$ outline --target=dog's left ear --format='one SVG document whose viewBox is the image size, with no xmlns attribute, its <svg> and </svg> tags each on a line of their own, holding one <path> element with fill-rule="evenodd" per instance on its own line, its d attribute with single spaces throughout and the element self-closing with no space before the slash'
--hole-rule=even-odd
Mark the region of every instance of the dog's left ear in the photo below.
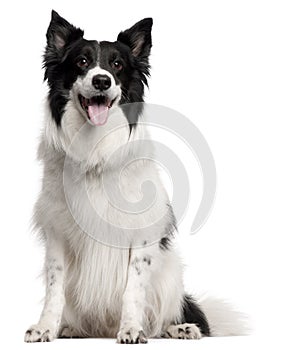
<svg viewBox="0 0 281 350">
<path fill-rule="evenodd" d="M 151 31 L 153 23 L 152 18 L 146 18 L 134 24 L 135 25 L 119 34 L 117 40 L 130 47 L 132 52 L 133 56 L 142 58 L 148 58 L 152 46 Z"/>
</svg>

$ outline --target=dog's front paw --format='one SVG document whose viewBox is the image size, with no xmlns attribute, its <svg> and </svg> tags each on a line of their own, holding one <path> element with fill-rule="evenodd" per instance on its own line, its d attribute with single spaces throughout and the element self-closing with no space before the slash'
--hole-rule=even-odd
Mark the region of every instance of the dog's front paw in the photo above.
<svg viewBox="0 0 281 350">
<path fill-rule="evenodd" d="M 39 324 L 37 324 L 32 326 L 26 331 L 24 341 L 29 343 L 36 342 L 49 342 L 55 339 L 55 333 L 52 329 Z"/>
<path fill-rule="evenodd" d="M 117 342 L 123 344 L 132 344 L 147 343 L 147 339 L 143 331 L 144 330 L 137 329 L 133 327 L 123 327 L 118 333 L 117 338 Z"/>
</svg>

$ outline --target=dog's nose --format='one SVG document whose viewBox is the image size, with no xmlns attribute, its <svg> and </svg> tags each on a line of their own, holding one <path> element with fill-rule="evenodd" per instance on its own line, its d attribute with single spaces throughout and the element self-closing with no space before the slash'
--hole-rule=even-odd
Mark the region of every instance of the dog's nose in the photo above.
<svg viewBox="0 0 281 350">
<path fill-rule="evenodd" d="M 95 75 L 92 80 L 92 83 L 95 88 L 96 89 L 101 91 L 109 89 L 111 85 L 111 81 L 110 77 L 106 75 L 98 74 L 99 75 Z"/>
</svg>

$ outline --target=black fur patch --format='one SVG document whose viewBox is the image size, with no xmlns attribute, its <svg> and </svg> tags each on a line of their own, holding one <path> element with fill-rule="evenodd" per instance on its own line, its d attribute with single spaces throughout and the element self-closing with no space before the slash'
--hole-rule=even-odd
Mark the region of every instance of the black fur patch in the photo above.
<svg viewBox="0 0 281 350">
<path fill-rule="evenodd" d="M 174 231 L 178 230 L 177 229 L 176 218 L 175 218 L 173 210 L 170 204 L 167 204 L 168 208 L 168 214 L 170 219 L 168 225 L 167 225 L 165 230 L 164 235 L 160 240 L 159 242 L 159 246 L 161 250 L 168 250 L 172 242 L 173 237 L 174 235 Z"/>
<path fill-rule="evenodd" d="M 161 239 L 159 242 L 160 249 L 164 250 L 168 250 L 171 244 L 171 238 L 168 236 L 166 236 L 162 238 Z"/>
<path fill-rule="evenodd" d="M 197 325 L 200 329 L 201 333 L 205 335 L 206 336 L 210 336 L 210 330 L 208 322 L 206 317 L 204 313 L 194 299 L 190 296 L 186 295 L 183 300 L 182 309 L 183 307 L 182 316 L 182 323 L 193 323 Z"/>
<path fill-rule="evenodd" d="M 143 259 L 143 261 L 147 263 L 147 265 L 151 265 L 151 258 L 149 256 L 145 256 Z"/>
</svg>

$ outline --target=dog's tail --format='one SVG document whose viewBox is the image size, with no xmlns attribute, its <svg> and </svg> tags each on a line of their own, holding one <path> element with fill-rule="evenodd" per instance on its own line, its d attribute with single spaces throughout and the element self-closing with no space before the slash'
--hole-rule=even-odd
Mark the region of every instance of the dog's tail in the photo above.
<svg viewBox="0 0 281 350">
<path fill-rule="evenodd" d="M 196 300 L 192 297 L 188 295 L 185 295 L 183 301 L 183 307 L 182 322 L 193 323 L 198 325 L 203 335 L 208 336 L 236 336 L 249 334 L 250 330 L 248 319 L 245 315 L 238 311 L 230 304 L 224 301 L 211 297 L 200 298 L 202 300 Z"/>
<path fill-rule="evenodd" d="M 207 319 L 209 326 L 210 332 L 210 336 L 236 336 L 247 335 L 250 333 L 250 329 L 249 320 L 247 316 L 234 308 L 231 304 L 225 301 L 216 298 L 210 297 L 205 297 L 198 301 L 198 302 Z"/>
</svg>

